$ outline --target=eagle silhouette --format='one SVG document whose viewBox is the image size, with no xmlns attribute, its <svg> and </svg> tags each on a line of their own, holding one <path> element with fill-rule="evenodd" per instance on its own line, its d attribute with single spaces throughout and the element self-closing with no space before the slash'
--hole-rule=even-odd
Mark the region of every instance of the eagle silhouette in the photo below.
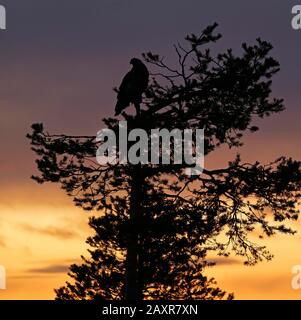
<svg viewBox="0 0 301 320">
<path fill-rule="evenodd" d="M 117 102 L 115 109 L 115 116 L 119 115 L 124 109 L 128 107 L 131 103 L 135 106 L 137 114 L 141 113 L 140 112 L 140 104 L 142 101 L 142 95 L 147 88 L 149 79 L 149 72 L 147 68 L 141 60 L 136 58 L 132 58 L 130 62 L 133 66 L 131 70 L 127 73 L 123 79 L 118 91 Z"/>
</svg>

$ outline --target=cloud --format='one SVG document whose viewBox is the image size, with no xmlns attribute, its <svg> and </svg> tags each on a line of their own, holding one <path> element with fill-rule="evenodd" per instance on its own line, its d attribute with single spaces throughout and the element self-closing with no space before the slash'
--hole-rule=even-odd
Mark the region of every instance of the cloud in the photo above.
<svg viewBox="0 0 301 320">
<path fill-rule="evenodd" d="M 0 231 L 0 247 L 6 247 L 6 243 L 3 236 L 1 235 L 2 233 L 2 231 Z M 2 219 L 0 216 L 0 227 L 2 227 Z"/>
<path fill-rule="evenodd" d="M 229 265 L 240 264 L 242 263 L 241 260 L 233 258 L 221 257 L 215 257 L 217 258 L 209 259 L 208 262 L 212 262 L 216 264 L 216 266 Z"/>
<path fill-rule="evenodd" d="M 23 275 L 25 274 L 23 274 L 15 276 L 9 276 L 10 279 L 19 280 L 32 279 L 36 280 L 37 279 L 43 279 L 52 277 L 54 278 L 56 277 L 54 273 L 53 276 L 50 276 L 47 274 L 46 273 L 38 275 L 33 273 L 31 274 Z M 11 290 L 11 286 L 10 284 L 10 288 Z"/>
<path fill-rule="evenodd" d="M 67 273 L 69 269 L 69 265 L 48 265 L 48 266 L 37 268 L 28 269 L 27 272 L 30 273 L 50 273 L 48 274 L 55 273 Z"/>
<path fill-rule="evenodd" d="M 25 224 L 22 224 L 22 227 L 25 231 L 37 233 L 62 239 L 67 239 L 74 238 L 78 236 L 78 233 L 70 230 L 70 227 L 61 228 L 53 226 L 41 227 L 37 227 L 27 224 L 23 223 Z"/>
<path fill-rule="evenodd" d="M 78 264 L 82 262 L 80 259 L 64 259 L 66 260 L 48 261 L 42 261 L 38 262 L 38 265 L 33 267 L 26 270 L 25 269 L 26 274 L 17 275 L 10 278 L 29 278 L 50 277 L 48 276 L 52 274 L 54 275 L 60 273 L 65 273 L 69 272 L 70 266 L 73 264 Z"/>
<path fill-rule="evenodd" d="M 6 247 L 6 243 L 5 242 L 4 237 L 0 236 L 0 247 Z"/>
</svg>

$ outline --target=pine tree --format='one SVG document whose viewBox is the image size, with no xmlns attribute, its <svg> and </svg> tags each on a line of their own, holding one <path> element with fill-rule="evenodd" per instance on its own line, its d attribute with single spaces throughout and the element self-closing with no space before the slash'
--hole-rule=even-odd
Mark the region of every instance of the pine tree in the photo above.
<svg viewBox="0 0 301 320">
<path fill-rule="evenodd" d="M 184 171 L 188 164 L 125 164 L 115 163 L 100 165 L 94 159 L 100 143 L 95 137 L 59 135 L 46 133 L 42 124 L 34 124 L 29 135 L 34 150 L 38 156 L 37 163 L 41 176 L 33 177 L 38 183 L 59 182 L 77 205 L 88 211 L 94 210 L 99 213 L 89 221 L 95 234 L 88 239 L 90 259 L 83 258 L 82 265 L 72 265 L 70 275 L 74 281 L 55 291 L 58 299 L 209 299 L 233 298 L 215 286 L 214 280 L 205 277 L 202 270 L 210 264 L 205 260 L 209 251 L 226 256 L 232 253 L 245 257 L 245 263 L 250 265 L 273 257 L 266 248 L 250 241 L 249 236 L 255 230 L 260 230 L 262 235 L 271 236 L 277 233 L 293 234 L 295 232 L 284 225 L 284 221 L 297 219 L 301 179 L 300 162 L 282 157 L 267 165 L 244 163 L 239 155 L 228 163 L 228 167 L 211 170 L 205 168 L 200 175 L 186 175 Z M 171 67 L 158 54 L 148 53 L 144 55 L 145 61 L 156 70 L 138 115 L 122 113 L 128 125 L 128 130 L 142 128 L 150 134 L 153 128 L 204 130 L 205 157 L 221 146 L 241 147 L 244 132 L 254 132 L 259 129 L 252 125 L 254 119 L 269 116 L 284 109 L 282 99 L 271 99 L 271 77 L 280 70 L 278 62 L 269 55 L 272 47 L 268 42 L 258 39 L 255 45 L 242 44 L 242 56 L 236 56 L 230 48 L 224 53 L 213 56 L 208 46 L 221 38 L 221 34 L 215 34 L 217 24 L 208 27 L 198 36 L 193 34 L 186 37 L 186 47 L 178 44 L 175 48 L 179 67 Z M 118 135 L 118 119 L 106 118 L 103 123 Z"/>
</svg>

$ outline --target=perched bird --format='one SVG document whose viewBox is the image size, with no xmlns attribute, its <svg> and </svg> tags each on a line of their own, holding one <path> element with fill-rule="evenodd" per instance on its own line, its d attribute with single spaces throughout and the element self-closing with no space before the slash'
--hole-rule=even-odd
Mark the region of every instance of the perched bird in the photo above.
<svg viewBox="0 0 301 320">
<path fill-rule="evenodd" d="M 131 70 L 127 73 L 123 79 L 118 91 L 117 102 L 115 109 L 115 116 L 119 115 L 120 113 L 132 103 L 135 107 L 138 115 L 140 112 L 140 104 L 142 101 L 142 95 L 146 89 L 148 85 L 149 77 L 149 72 L 147 68 L 140 59 L 134 58 L 129 62 L 133 65 Z"/>
</svg>

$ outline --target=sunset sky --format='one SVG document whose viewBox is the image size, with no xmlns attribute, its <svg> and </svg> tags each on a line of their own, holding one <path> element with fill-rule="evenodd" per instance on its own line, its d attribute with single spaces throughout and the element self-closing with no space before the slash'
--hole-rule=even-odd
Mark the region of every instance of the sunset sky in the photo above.
<svg viewBox="0 0 301 320">
<path fill-rule="evenodd" d="M 32 123 L 43 122 L 49 132 L 85 135 L 95 135 L 103 126 L 101 118 L 113 115 L 116 95 L 111 88 L 120 85 L 120 78 L 130 69 L 129 60 L 148 51 L 159 53 L 172 62 L 176 60 L 171 46 L 183 39 L 187 33 L 198 33 L 209 24 L 217 21 L 223 37 L 216 46 L 217 51 L 232 47 L 238 54 L 242 42 L 254 43 L 257 36 L 274 44 L 273 56 L 279 60 L 282 70 L 276 75 L 273 87 L 273 96 L 284 98 L 286 111 L 267 119 L 257 121 L 261 130 L 255 134 L 246 136 L 244 140 L 245 146 L 240 150 L 243 160 L 269 162 L 282 155 L 301 160 L 301 31 L 294 31 L 291 26 L 291 9 L 299 0 L 255 0 L 251 1 L 227 0 L 163 0 L 144 1 L 140 0 L 0 0 L 7 10 L 7 30 L 0 32 L 0 195 L 0 264 L 7 269 L 7 290 L 0 290 L 0 299 L 54 299 L 53 289 L 64 284 L 68 267 L 71 263 L 78 262 L 82 254 L 86 255 L 87 246 L 84 241 L 89 234 L 87 213 L 75 207 L 58 185 L 38 185 L 29 177 L 36 172 L 35 159 L 26 136 Z M 237 299 L 301 299 L 301 290 L 291 289 L 291 266 L 301 264 L 301 220 L 293 225 L 300 231 L 296 236 L 280 236 L 263 241 L 275 256 L 272 262 L 262 263 L 255 267 L 246 267 L 234 256 L 227 260 L 220 259 L 217 266 L 207 271 L 208 275 L 214 276 L 221 288 L 234 293 Z M 237 150 L 230 153 L 222 149 L 205 160 L 205 166 L 212 168 L 222 165 L 233 158 Z"/>
</svg>

